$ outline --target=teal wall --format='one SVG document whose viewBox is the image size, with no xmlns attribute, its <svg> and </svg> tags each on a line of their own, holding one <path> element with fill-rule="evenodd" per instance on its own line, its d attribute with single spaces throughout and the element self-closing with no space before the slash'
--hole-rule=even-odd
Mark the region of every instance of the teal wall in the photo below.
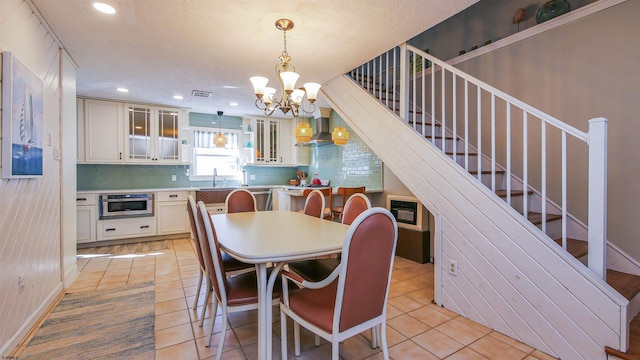
<svg viewBox="0 0 640 360">
<path fill-rule="evenodd" d="M 330 130 L 337 126 L 344 126 L 349 130 L 350 138 L 346 145 L 342 146 L 329 145 L 311 148 L 311 160 L 309 168 L 309 178 L 312 178 L 316 172 L 320 179 L 329 179 L 331 187 L 348 186 L 352 187 L 365 185 L 367 189 L 376 190 L 383 190 L 383 166 L 382 162 L 378 157 L 364 142 L 344 121 L 335 111 L 332 111 L 330 117 Z"/>
</svg>

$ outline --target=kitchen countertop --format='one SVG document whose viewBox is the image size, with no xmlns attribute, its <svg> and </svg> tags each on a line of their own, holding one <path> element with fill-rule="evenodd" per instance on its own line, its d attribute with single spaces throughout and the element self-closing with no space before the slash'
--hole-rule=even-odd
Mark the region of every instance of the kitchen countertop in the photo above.
<svg viewBox="0 0 640 360">
<path fill-rule="evenodd" d="M 143 189 L 130 189 L 108 190 L 78 190 L 77 193 L 93 194 L 106 194 L 129 193 L 147 193 L 152 192 L 175 191 L 218 191 L 231 190 L 239 188 L 243 188 L 251 190 L 253 189 L 276 188 L 285 188 L 285 185 L 253 185 L 249 186 L 239 186 L 213 187 L 197 187 L 175 188 L 165 188 Z"/>
</svg>

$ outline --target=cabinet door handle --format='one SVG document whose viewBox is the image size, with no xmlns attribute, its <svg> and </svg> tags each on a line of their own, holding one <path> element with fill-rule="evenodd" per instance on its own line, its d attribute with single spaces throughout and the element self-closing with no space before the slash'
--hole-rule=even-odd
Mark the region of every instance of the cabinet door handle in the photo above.
<svg viewBox="0 0 640 360">
<path fill-rule="evenodd" d="M 176 198 L 179 196 L 175 194 L 172 194 L 168 196 L 171 198 Z"/>
<path fill-rule="evenodd" d="M 87 198 L 78 198 L 75 200 L 80 201 L 87 201 Z"/>
<path fill-rule="evenodd" d="M 116 231 L 116 228 L 108 228 L 104 230 L 108 232 L 109 231 Z"/>
<path fill-rule="evenodd" d="M 139 227 L 141 228 L 139 229 L 148 229 L 149 227 L 149 225 L 144 225 Z"/>
<path fill-rule="evenodd" d="M 119 159 L 122 160 L 122 154 L 120 151 L 119 155 Z"/>
</svg>

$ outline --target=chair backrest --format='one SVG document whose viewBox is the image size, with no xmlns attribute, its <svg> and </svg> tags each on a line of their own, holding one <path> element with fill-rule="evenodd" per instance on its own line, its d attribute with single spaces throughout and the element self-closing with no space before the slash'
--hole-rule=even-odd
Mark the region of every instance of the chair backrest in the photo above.
<svg viewBox="0 0 640 360">
<path fill-rule="evenodd" d="M 257 211 L 256 202 L 255 196 L 249 191 L 245 189 L 236 189 L 229 193 L 225 201 L 226 208 L 228 213 L 248 212 Z"/>
<path fill-rule="evenodd" d="M 353 195 L 357 193 L 365 193 L 365 186 L 360 186 L 362 187 L 340 187 L 337 189 L 337 193 L 341 196 L 342 202 L 342 207 L 346 206 L 346 201 Z"/>
<path fill-rule="evenodd" d="M 342 218 L 342 223 L 348 225 L 352 224 L 355 219 L 363 212 L 371 208 L 371 204 L 368 197 L 362 193 L 357 193 L 350 196 L 345 205 L 341 214 Z"/>
<path fill-rule="evenodd" d="M 227 283 L 224 266 L 222 259 L 218 241 L 214 226 L 203 202 L 199 201 L 197 204 L 198 210 L 197 215 L 197 219 L 202 231 L 203 235 L 200 239 L 201 247 L 205 264 L 205 268 L 211 279 L 216 297 L 222 303 L 226 303 Z"/>
<path fill-rule="evenodd" d="M 385 314 L 397 239 L 398 228 L 395 219 L 389 211 L 383 208 L 376 207 L 367 210 L 358 216 L 351 225 L 347 233 L 341 259 L 342 268 L 339 278 L 333 324 L 333 331 L 342 331 L 364 322 Z"/>
<path fill-rule="evenodd" d="M 202 236 L 202 232 L 201 228 L 197 222 L 197 210 L 195 201 L 192 195 L 188 196 L 187 208 L 194 244 L 200 265 L 200 267 L 206 271 L 204 260 L 200 243 L 200 239 Z"/>
<path fill-rule="evenodd" d="M 321 191 L 317 190 L 311 190 L 306 196 L 304 208 L 304 214 L 320 218 L 322 218 L 324 213 L 325 203 L 325 198 Z"/>
</svg>

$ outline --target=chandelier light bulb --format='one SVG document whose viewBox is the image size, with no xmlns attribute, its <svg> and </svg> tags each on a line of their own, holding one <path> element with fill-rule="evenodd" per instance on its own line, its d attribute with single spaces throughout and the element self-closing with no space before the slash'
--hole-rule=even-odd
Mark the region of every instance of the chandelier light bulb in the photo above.
<svg viewBox="0 0 640 360">
<path fill-rule="evenodd" d="M 256 96 L 261 97 L 264 93 L 267 84 L 269 80 L 265 77 L 259 76 L 254 76 L 250 78 L 250 80 L 254 88 L 254 92 Z"/>
<path fill-rule="evenodd" d="M 290 71 L 280 72 L 280 77 L 282 81 L 284 89 L 285 92 L 289 94 L 295 89 L 295 84 L 298 78 L 299 78 L 299 74 Z"/>
<path fill-rule="evenodd" d="M 320 84 L 311 82 L 309 82 L 304 84 L 304 88 L 305 90 L 307 95 L 307 99 L 308 99 L 310 103 L 313 103 L 317 97 L 317 95 L 321 86 Z"/>
</svg>

